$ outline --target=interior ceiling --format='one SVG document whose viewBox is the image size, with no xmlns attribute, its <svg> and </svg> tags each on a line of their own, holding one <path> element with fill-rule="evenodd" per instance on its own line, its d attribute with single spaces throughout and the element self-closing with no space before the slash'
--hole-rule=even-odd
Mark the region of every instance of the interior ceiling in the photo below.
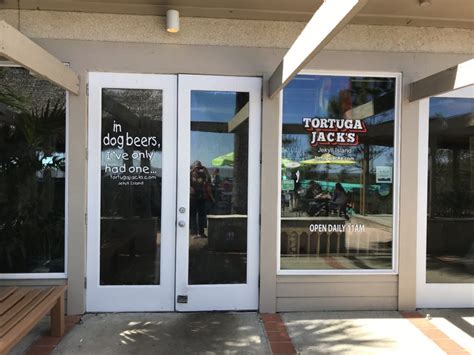
<svg viewBox="0 0 474 355">
<path fill-rule="evenodd" d="M 0 9 L 29 9 L 63 11 L 94 12 L 143 15 L 164 15 L 168 9 L 177 9 L 183 17 L 199 17 L 291 21 L 308 21 L 316 9 L 322 4 L 323 0 L 0 0 Z M 431 5 L 426 7 L 419 6 L 419 0 L 369 0 L 367 5 L 351 22 L 358 24 L 426 26 L 443 27 L 474 28 L 474 0 L 431 0 Z"/>
</svg>

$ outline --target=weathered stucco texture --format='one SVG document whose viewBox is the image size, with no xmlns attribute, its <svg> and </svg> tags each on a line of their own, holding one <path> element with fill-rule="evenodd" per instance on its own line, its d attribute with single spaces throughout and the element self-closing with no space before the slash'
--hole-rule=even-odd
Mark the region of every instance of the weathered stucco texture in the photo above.
<svg viewBox="0 0 474 355">
<path fill-rule="evenodd" d="M 16 27 L 20 24 L 20 30 L 31 38 L 65 39 L 122 42 L 175 44 L 229 46 L 272 48 L 288 48 L 293 42 L 304 27 L 305 23 L 297 22 L 241 20 L 201 18 L 181 18 L 181 31 L 176 34 L 170 34 L 165 31 L 165 17 L 68 12 L 22 10 L 19 15 L 17 10 L 1 10 L 0 17 Z M 423 27 L 356 25 L 348 25 L 325 47 L 330 50 L 347 50 L 392 52 L 447 53 L 474 54 L 474 30 L 464 29 Z"/>
</svg>

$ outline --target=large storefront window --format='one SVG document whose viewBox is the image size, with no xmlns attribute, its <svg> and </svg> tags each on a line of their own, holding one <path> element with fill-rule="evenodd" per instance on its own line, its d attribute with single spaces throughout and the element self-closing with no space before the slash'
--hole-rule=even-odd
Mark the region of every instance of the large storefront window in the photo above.
<svg viewBox="0 0 474 355">
<path fill-rule="evenodd" d="M 426 283 L 474 283 L 474 130 L 474 99 L 459 97 L 437 97 L 430 99 L 429 111 L 429 157 L 427 235 L 426 264 Z M 469 89 L 472 95 L 474 87 Z"/>
<path fill-rule="evenodd" d="M 285 270 L 314 270 L 393 269 L 393 220 L 395 192 L 395 116 L 396 78 L 391 77 L 334 76 L 323 75 L 299 75 L 285 88 L 283 96 L 283 112 L 281 174 L 281 248 L 280 269 Z"/>
<path fill-rule="evenodd" d="M 47 273 L 64 272 L 65 192 L 65 91 L 45 81 L 32 76 L 27 70 L 15 67 L 0 67 L 0 273 Z"/>
</svg>

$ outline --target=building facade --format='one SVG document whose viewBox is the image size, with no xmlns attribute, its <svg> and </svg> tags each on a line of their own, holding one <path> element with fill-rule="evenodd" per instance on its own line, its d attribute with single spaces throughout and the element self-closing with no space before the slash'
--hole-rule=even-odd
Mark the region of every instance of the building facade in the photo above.
<svg viewBox="0 0 474 355">
<path fill-rule="evenodd" d="M 414 100 L 410 98 L 410 83 L 473 59 L 473 9 L 467 3 L 465 17 L 434 18 L 412 25 L 394 24 L 395 19 L 381 21 L 385 14 L 357 16 L 275 97 L 269 98 L 268 80 L 305 24 L 290 10 L 259 19 L 252 8 L 226 16 L 182 15 L 179 33 L 166 33 L 164 17 L 126 10 L 109 11 L 99 8 L 11 9 L 7 4 L 0 11 L 0 18 L 22 32 L 78 74 L 80 81 L 79 95 L 72 94 L 10 62 L 2 62 L 0 127 L 2 159 L 0 198 L 2 218 L 0 272 L 0 284 L 47 285 L 68 284 L 67 313 L 135 311 L 257 310 L 263 312 L 322 310 L 404 310 L 427 307 L 474 307 L 474 157 L 474 86 Z"/>
</svg>

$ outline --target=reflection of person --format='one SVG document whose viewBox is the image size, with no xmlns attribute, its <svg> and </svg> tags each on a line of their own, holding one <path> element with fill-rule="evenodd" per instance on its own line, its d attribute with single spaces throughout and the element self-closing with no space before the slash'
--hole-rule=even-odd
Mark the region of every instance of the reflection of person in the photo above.
<svg viewBox="0 0 474 355">
<path fill-rule="evenodd" d="M 216 168 L 212 174 L 211 177 L 211 182 L 213 187 L 218 188 L 220 185 L 221 181 L 220 172 L 218 168 Z"/>
<path fill-rule="evenodd" d="M 214 200 L 213 199 L 211 188 L 211 179 L 209 173 L 205 167 L 203 167 L 200 161 L 196 161 L 191 165 L 190 180 L 190 233 L 199 237 L 206 238 L 204 230 L 207 225 L 207 205 Z"/>
<path fill-rule="evenodd" d="M 305 200 L 307 204 L 306 209 L 307 213 L 311 216 L 316 216 L 321 215 L 327 212 L 327 201 L 330 197 L 328 194 L 324 193 L 322 189 L 320 184 L 314 181 L 311 181 L 307 190 L 305 194 Z"/>
<path fill-rule="evenodd" d="M 336 183 L 332 198 L 331 205 L 339 209 L 339 216 L 343 216 L 347 219 L 349 219 L 346 210 L 347 209 L 348 195 L 341 184 L 340 183 Z"/>
</svg>

